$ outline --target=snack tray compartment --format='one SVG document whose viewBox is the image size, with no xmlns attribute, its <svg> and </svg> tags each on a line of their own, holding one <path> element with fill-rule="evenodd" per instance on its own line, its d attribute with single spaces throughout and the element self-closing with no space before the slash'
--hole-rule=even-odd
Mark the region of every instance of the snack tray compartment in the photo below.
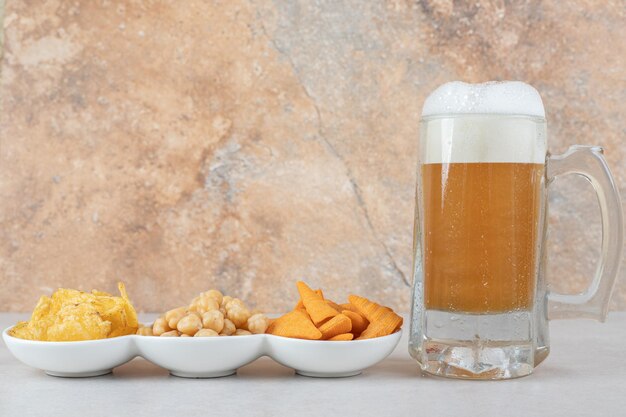
<svg viewBox="0 0 626 417">
<path fill-rule="evenodd" d="M 348 341 L 325 341 L 294 339 L 266 334 L 220 337 L 162 337 L 131 335 L 99 340 L 64 342 L 30 341 L 9 336 L 7 327 L 2 334 L 5 343 L 12 354 L 25 365 L 44 370 L 48 375 L 66 377 L 87 377 L 108 374 L 115 368 L 138 356 L 168 370 L 172 375 L 190 378 L 208 378 L 226 376 L 236 373 L 237 369 L 252 362 L 262 356 L 268 356 L 280 364 L 294 369 L 298 374 L 315 377 L 342 377 L 356 375 L 386 358 L 396 347 L 401 337 L 401 330 L 387 336 L 369 339 Z"/>
</svg>

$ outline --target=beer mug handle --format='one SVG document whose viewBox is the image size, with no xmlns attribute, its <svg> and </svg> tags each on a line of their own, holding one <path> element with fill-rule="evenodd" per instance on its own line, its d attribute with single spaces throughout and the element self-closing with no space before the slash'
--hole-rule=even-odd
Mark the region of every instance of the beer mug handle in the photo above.
<svg viewBox="0 0 626 417">
<path fill-rule="evenodd" d="M 600 260 L 594 277 L 590 285 L 583 293 L 575 295 L 567 295 L 550 292 L 548 296 L 548 317 L 551 319 L 584 317 L 604 321 L 608 312 L 610 297 L 616 282 L 623 242 L 623 214 L 618 190 L 603 155 L 603 148 L 595 146 L 581 146 L 577 145 L 571 147 L 562 155 L 548 155 L 547 162 L 547 186 L 551 184 L 555 178 L 568 174 L 580 175 L 591 183 L 597 195 L 601 214 L 602 228 L 602 242 Z"/>
</svg>

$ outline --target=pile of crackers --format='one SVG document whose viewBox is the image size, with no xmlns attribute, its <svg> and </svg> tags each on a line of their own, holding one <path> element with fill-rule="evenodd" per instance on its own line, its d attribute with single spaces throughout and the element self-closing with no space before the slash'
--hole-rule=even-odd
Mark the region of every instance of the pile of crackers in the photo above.
<svg viewBox="0 0 626 417">
<path fill-rule="evenodd" d="M 272 321 L 267 330 L 269 334 L 286 337 L 313 340 L 345 341 L 369 339 L 389 335 L 399 330 L 404 320 L 390 308 L 378 304 L 363 297 L 355 295 L 350 295 L 347 303 L 339 304 L 325 298 L 321 290 L 313 290 L 305 283 L 300 280 L 297 284 L 300 300 L 292 311 Z"/>
</svg>

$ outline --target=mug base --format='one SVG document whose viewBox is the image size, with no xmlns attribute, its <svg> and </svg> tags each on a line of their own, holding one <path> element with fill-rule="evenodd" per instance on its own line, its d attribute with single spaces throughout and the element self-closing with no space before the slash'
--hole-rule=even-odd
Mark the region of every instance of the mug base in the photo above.
<svg viewBox="0 0 626 417">
<path fill-rule="evenodd" d="M 441 377 L 461 379 L 484 380 L 497 380 L 518 378 L 532 374 L 534 365 L 530 359 L 532 356 L 532 345 L 523 345 L 487 346 L 483 344 L 478 346 L 468 343 L 462 345 L 458 344 L 452 345 L 438 341 L 429 341 L 425 345 L 427 359 L 422 365 L 422 371 L 427 374 Z"/>
<path fill-rule="evenodd" d="M 493 380 L 517 378 L 531 374 L 535 365 L 535 347 L 532 341 L 531 332 L 532 316 L 530 311 L 518 311 L 489 314 L 476 314 L 426 310 L 425 332 L 418 359 L 424 372 L 436 376 L 466 379 Z"/>
</svg>

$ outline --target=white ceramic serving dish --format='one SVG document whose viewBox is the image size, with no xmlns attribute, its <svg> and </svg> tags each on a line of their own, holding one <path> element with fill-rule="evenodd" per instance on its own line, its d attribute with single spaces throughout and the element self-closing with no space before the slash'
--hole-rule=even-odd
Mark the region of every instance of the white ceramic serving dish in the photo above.
<svg viewBox="0 0 626 417">
<path fill-rule="evenodd" d="M 213 337 L 193 338 L 131 336 L 136 344 L 140 356 L 159 366 L 169 370 L 172 375 L 191 378 L 205 378 L 226 376 L 236 373 L 237 369 L 264 355 L 264 335 L 250 335 L 248 336 Z"/>
<path fill-rule="evenodd" d="M 67 377 L 86 377 L 103 375 L 111 372 L 113 368 L 121 365 L 129 361 L 137 355 L 132 336 L 127 336 L 109 339 L 69 342 L 43 342 L 26 340 L 9 336 L 7 327 L 3 333 L 3 339 L 9 350 L 18 360 L 32 367 L 44 370 L 48 375 Z"/>
<path fill-rule="evenodd" d="M 383 337 L 361 340 L 347 341 L 318 341 L 298 339 L 267 335 L 268 355 L 280 364 L 294 369 L 298 374 L 313 377 L 344 377 L 358 375 L 365 369 L 374 365 L 384 359 L 393 352 L 401 337 L 401 330 L 393 334 Z"/>
<path fill-rule="evenodd" d="M 67 377 L 88 377 L 109 374 L 114 367 L 124 364 L 137 356 L 141 356 L 159 366 L 169 370 L 172 375 L 191 378 L 211 378 L 234 374 L 238 368 L 247 364 L 262 356 L 269 356 L 279 363 L 294 369 L 298 374 L 316 377 L 342 377 L 356 375 L 387 357 L 397 345 L 401 336 L 401 330 L 388 336 L 373 339 L 350 341 L 315 341 L 286 338 L 267 334 L 243 336 L 196 338 L 168 338 L 131 335 L 108 339 L 73 342 L 48 342 L 24 340 L 10 336 L 7 327 L 3 332 L 3 339 L 9 350 L 18 360 L 32 367 L 44 370 L 49 375 Z"/>
</svg>

